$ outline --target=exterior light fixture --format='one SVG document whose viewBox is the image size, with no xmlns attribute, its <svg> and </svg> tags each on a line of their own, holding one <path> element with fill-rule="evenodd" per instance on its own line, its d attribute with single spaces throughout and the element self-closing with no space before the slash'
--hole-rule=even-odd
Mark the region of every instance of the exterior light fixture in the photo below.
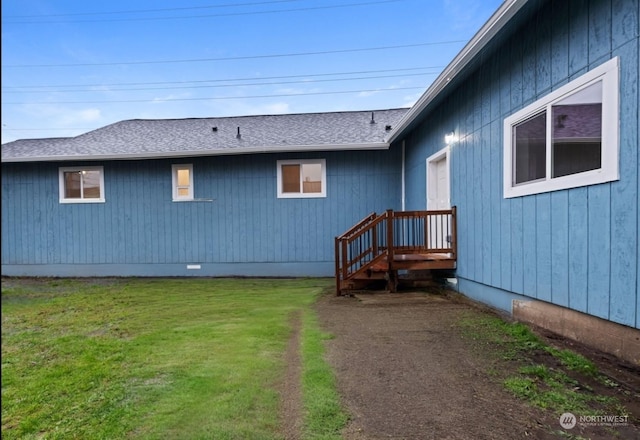
<svg viewBox="0 0 640 440">
<path fill-rule="evenodd" d="M 451 132 L 445 135 L 445 142 L 448 146 L 449 145 L 457 141 L 458 140 L 456 135 L 454 131 L 451 131 Z"/>
</svg>

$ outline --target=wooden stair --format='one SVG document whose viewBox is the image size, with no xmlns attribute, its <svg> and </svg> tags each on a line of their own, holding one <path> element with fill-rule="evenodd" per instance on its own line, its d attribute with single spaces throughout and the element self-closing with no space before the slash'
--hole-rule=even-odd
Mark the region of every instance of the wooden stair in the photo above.
<svg viewBox="0 0 640 440">
<path fill-rule="evenodd" d="M 449 210 L 425 211 L 398 211 L 388 210 L 380 215 L 373 213 L 363 219 L 342 235 L 335 238 L 336 290 L 339 296 L 354 290 L 360 290 L 380 285 L 383 281 L 389 291 L 396 291 L 399 279 L 398 274 L 404 271 L 421 271 L 439 269 L 455 269 L 456 265 L 457 240 L 456 227 L 456 207 Z"/>
</svg>

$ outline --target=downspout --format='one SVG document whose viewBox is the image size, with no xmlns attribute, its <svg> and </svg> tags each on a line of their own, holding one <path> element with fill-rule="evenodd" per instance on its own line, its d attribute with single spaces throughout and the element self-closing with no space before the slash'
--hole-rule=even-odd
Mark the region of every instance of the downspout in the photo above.
<svg viewBox="0 0 640 440">
<path fill-rule="evenodd" d="M 405 212 L 405 140 L 403 139 L 402 143 L 402 147 L 401 149 L 402 153 L 401 176 L 401 210 Z"/>
</svg>

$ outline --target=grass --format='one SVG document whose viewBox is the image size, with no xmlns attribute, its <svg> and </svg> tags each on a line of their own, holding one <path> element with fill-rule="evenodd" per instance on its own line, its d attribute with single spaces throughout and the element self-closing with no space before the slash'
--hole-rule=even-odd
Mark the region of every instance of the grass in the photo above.
<svg viewBox="0 0 640 440">
<path fill-rule="evenodd" d="M 561 350 L 546 344 L 525 324 L 506 321 L 497 316 L 487 315 L 482 317 L 469 317 L 462 320 L 461 325 L 466 336 L 474 340 L 474 343 L 482 349 L 490 345 L 499 348 L 502 361 L 513 362 L 519 365 L 515 374 L 509 374 L 503 381 L 504 387 L 517 397 L 524 399 L 534 406 L 551 410 L 558 414 L 569 412 L 585 415 L 593 415 L 601 413 L 602 408 L 615 408 L 616 414 L 621 410 L 616 398 L 596 395 L 571 376 L 583 375 L 606 384 L 607 379 L 599 373 L 596 366 L 583 356 L 570 350 Z M 560 365 L 555 367 L 532 361 L 535 353 L 548 355 Z M 494 368 L 494 372 L 499 370 Z"/>
<path fill-rule="evenodd" d="M 326 337 L 319 330 L 310 306 L 331 281 L 312 279 L 283 280 L 226 279 L 109 279 L 97 280 L 3 280 L 2 303 L 2 439 L 114 439 L 280 439 L 279 412 L 280 397 L 276 385 L 284 373 L 283 355 L 291 329 L 289 317 L 296 310 L 303 310 L 304 391 L 322 394 L 324 404 L 305 397 L 306 412 L 305 427 L 306 438 L 330 438 L 347 420 L 339 406 L 331 372 L 322 359 L 322 339 Z"/>
<path fill-rule="evenodd" d="M 308 311 L 303 316 L 302 352 L 303 364 L 302 381 L 304 406 L 306 411 L 305 420 L 305 438 L 321 440 L 341 439 L 340 431 L 346 425 L 348 418 L 342 410 L 336 387 L 335 378 L 332 371 L 323 358 L 324 348 L 323 341 L 331 336 L 320 330 L 315 315 Z"/>
</svg>

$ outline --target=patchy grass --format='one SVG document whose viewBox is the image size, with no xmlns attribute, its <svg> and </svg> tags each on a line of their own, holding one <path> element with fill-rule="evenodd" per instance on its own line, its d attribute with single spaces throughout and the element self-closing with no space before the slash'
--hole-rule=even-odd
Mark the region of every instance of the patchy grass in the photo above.
<svg viewBox="0 0 640 440">
<path fill-rule="evenodd" d="M 290 332 L 289 316 L 293 310 L 304 310 L 304 391 L 324 397 L 317 402 L 306 394 L 308 438 L 331 438 L 345 418 L 338 406 L 332 373 L 322 360 L 322 338 L 310 306 L 331 280 L 184 279 L 22 280 L 2 280 L 2 439 L 130 438 L 135 439 L 280 439 L 278 420 L 279 396 L 275 386 L 284 371 L 283 355 Z"/>
<path fill-rule="evenodd" d="M 539 407 L 553 410 L 557 413 L 570 412 L 584 415 L 595 414 L 600 412 L 592 407 L 594 403 L 611 407 L 616 404 L 616 400 L 610 397 L 602 396 L 596 396 L 590 393 L 581 392 L 581 387 L 578 381 L 571 378 L 561 370 L 555 370 L 539 363 L 518 368 L 519 375 L 509 377 L 504 380 L 505 387 L 515 395 L 526 400 Z"/>
<path fill-rule="evenodd" d="M 303 361 L 302 384 L 303 388 L 305 415 L 305 427 L 304 438 L 308 439 L 337 440 L 342 438 L 340 433 L 348 421 L 348 416 L 342 409 L 339 396 L 336 389 L 335 377 L 330 367 L 324 359 L 324 341 L 331 336 L 320 330 L 315 314 L 308 311 L 303 315 L 302 355 Z"/>
<path fill-rule="evenodd" d="M 460 323 L 465 335 L 474 341 L 474 345 L 483 349 L 498 348 L 499 357 L 498 362 L 509 363 L 516 366 L 506 370 L 510 372 L 502 380 L 505 388 L 518 397 L 526 400 L 534 406 L 551 410 L 558 415 L 567 412 L 577 413 L 583 415 L 593 415 L 602 414 L 606 411 L 616 414 L 625 415 L 625 410 L 615 398 L 597 394 L 579 378 L 590 378 L 606 386 L 610 380 L 599 373 L 595 365 L 583 356 L 570 350 L 561 350 L 545 344 L 526 324 L 506 321 L 497 316 L 487 314 L 481 318 L 471 317 L 463 319 Z M 495 376 L 504 369 L 493 366 L 489 368 Z"/>
</svg>

